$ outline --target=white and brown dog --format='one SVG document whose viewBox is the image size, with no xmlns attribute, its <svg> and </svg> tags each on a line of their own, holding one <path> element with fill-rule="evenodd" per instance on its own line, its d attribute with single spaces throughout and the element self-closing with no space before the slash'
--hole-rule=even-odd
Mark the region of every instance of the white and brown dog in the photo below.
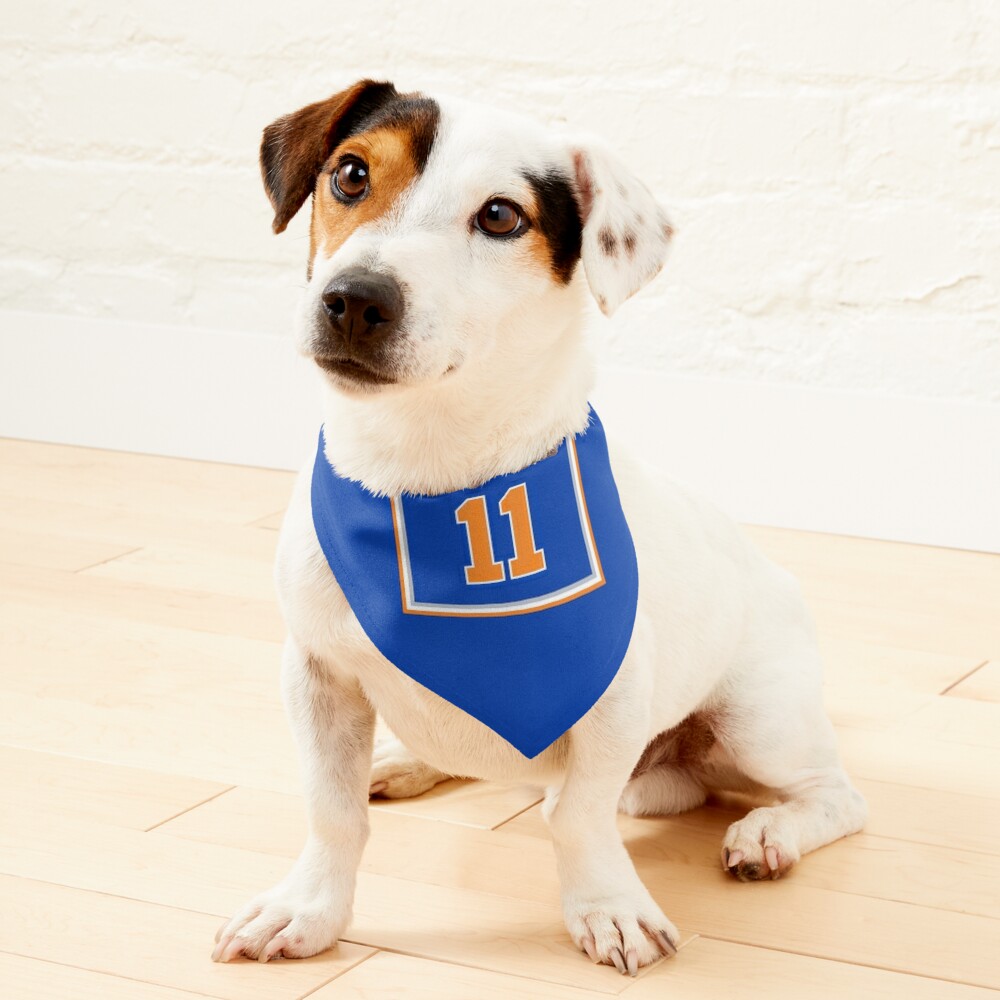
<svg viewBox="0 0 1000 1000">
<path fill-rule="evenodd" d="M 383 658 L 362 629 L 321 552 L 310 511 L 311 462 L 299 481 L 281 532 L 276 576 L 289 633 L 283 660 L 283 691 L 304 766 L 310 835 L 300 857 L 283 882 L 253 900 L 220 930 L 214 959 L 306 957 L 334 945 L 351 919 L 356 872 L 368 833 L 368 796 L 412 797 L 452 775 L 545 785 L 545 812 L 555 844 L 566 924 L 573 941 L 593 959 L 629 973 L 675 951 L 678 933 L 639 879 L 616 829 L 617 809 L 636 815 L 677 813 L 700 805 L 712 789 L 768 789 L 772 801 L 731 825 L 722 844 L 722 865 L 740 880 L 778 877 L 808 852 L 862 828 L 867 809 L 840 766 L 834 733 L 822 707 L 820 662 L 811 622 L 795 581 L 756 552 L 725 517 L 613 447 L 613 468 L 642 571 L 637 616 L 627 655 L 609 688 L 580 722 L 531 760 L 490 729 L 407 676 Z M 329 463 L 376 495 L 445 494 L 526 468 L 585 428 L 594 371 L 580 331 L 586 288 L 607 315 L 660 271 L 673 231 L 653 196 L 615 155 L 590 139 L 576 141 L 523 118 L 459 101 L 400 94 L 388 83 L 365 81 L 275 122 L 264 131 L 260 159 L 278 233 L 313 195 L 307 289 L 297 345 L 322 371 Z M 399 740 L 372 750 L 377 711 Z"/>
</svg>

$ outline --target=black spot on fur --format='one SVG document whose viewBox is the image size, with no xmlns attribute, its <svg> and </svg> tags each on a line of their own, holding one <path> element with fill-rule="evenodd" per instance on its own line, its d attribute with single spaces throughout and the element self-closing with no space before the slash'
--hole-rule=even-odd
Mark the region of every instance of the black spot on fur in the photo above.
<svg viewBox="0 0 1000 1000">
<path fill-rule="evenodd" d="M 440 117 L 440 108 L 435 100 L 416 94 L 396 95 L 392 100 L 382 104 L 371 113 L 355 120 L 351 129 L 343 135 L 342 141 L 359 132 L 382 127 L 405 127 L 411 135 L 411 147 L 417 172 L 423 172 L 435 138 Z"/>
<path fill-rule="evenodd" d="M 617 252 L 617 241 L 615 235 L 609 228 L 605 226 L 598 232 L 598 240 L 602 250 L 606 255 L 611 256 Z"/>
<path fill-rule="evenodd" d="M 551 170 L 543 174 L 524 173 L 535 194 L 537 209 L 534 222 L 550 247 L 553 269 L 560 282 L 567 283 L 571 279 L 576 265 L 580 258 L 583 226 L 580 212 L 569 177 L 557 170 Z"/>
<path fill-rule="evenodd" d="M 626 229 L 623 235 L 623 244 L 627 253 L 630 258 L 634 256 L 637 239 L 635 232 L 630 229 Z"/>
</svg>

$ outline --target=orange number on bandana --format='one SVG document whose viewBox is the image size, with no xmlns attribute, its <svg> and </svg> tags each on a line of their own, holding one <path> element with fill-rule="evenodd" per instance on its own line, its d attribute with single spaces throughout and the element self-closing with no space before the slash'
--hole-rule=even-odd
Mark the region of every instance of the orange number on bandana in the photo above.
<svg viewBox="0 0 1000 1000">
<path fill-rule="evenodd" d="M 467 584 L 497 583 L 506 579 L 504 564 L 494 558 L 485 496 L 468 497 L 455 511 L 456 522 L 466 525 L 471 562 L 464 570 Z M 543 571 L 546 567 L 544 550 L 536 549 L 526 487 L 522 483 L 509 489 L 499 503 L 500 512 L 510 518 L 515 554 L 509 561 L 511 580 Z"/>
<path fill-rule="evenodd" d="M 522 483 L 509 489 L 502 498 L 499 505 L 501 513 L 509 517 L 513 536 L 515 556 L 509 562 L 511 579 L 527 576 L 544 570 L 546 566 L 544 551 L 536 548 L 530 514 L 526 485 Z"/>
<path fill-rule="evenodd" d="M 505 580 L 504 564 L 494 560 L 485 497 L 480 495 L 468 498 L 457 509 L 455 513 L 456 521 L 465 524 L 467 531 L 471 557 L 471 564 L 465 567 L 465 576 L 468 584 L 496 583 Z"/>
</svg>

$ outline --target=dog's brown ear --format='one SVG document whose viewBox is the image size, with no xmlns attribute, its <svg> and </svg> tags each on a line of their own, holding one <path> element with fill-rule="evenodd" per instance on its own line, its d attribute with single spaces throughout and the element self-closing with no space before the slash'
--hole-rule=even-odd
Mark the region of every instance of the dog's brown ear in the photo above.
<svg viewBox="0 0 1000 1000">
<path fill-rule="evenodd" d="M 612 151 L 596 138 L 588 137 L 571 144 L 577 196 L 583 225 L 581 256 L 588 282 L 602 312 L 610 316 L 616 308 L 655 276 L 664 264 L 673 235 L 673 228 L 664 210 L 650 191 Z"/>
<path fill-rule="evenodd" d="M 264 186 L 275 212 L 273 231 L 281 234 L 313 190 L 316 178 L 331 152 L 347 134 L 352 125 L 398 95 L 390 82 L 378 82 L 366 79 L 339 93 L 278 119 L 264 129 L 260 152 L 260 163 Z"/>
</svg>

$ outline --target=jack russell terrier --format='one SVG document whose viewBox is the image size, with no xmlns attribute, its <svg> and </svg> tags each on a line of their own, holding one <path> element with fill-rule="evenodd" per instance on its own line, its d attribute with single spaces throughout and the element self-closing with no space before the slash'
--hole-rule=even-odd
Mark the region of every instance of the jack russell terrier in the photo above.
<svg viewBox="0 0 1000 1000">
<path fill-rule="evenodd" d="M 614 446 L 609 455 L 600 421 L 587 403 L 595 372 L 581 332 L 586 288 L 608 315 L 661 270 L 673 230 L 652 194 L 614 153 L 591 138 L 568 137 L 517 116 L 461 101 L 398 93 L 391 84 L 367 80 L 271 123 L 263 133 L 260 165 L 279 234 L 312 194 L 308 283 L 296 341 L 323 377 L 325 422 L 315 460 L 301 473 L 280 535 L 276 574 L 288 635 L 282 663 L 283 693 L 303 764 L 310 833 L 288 877 L 253 900 L 220 929 L 213 959 L 306 957 L 333 946 L 349 924 L 370 796 L 411 797 L 454 775 L 545 786 L 544 812 L 554 840 L 566 928 L 579 949 L 627 974 L 675 952 L 679 933 L 641 882 L 617 831 L 616 812 L 662 816 L 697 807 L 713 789 L 765 792 L 771 801 L 730 826 L 721 845 L 722 867 L 741 881 L 781 877 L 802 855 L 862 828 L 867 807 L 844 773 L 821 696 L 821 667 L 813 627 L 795 580 L 752 548 L 728 519 Z M 372 750 L 377 712 L 397 738 Z"/>
</svg>

